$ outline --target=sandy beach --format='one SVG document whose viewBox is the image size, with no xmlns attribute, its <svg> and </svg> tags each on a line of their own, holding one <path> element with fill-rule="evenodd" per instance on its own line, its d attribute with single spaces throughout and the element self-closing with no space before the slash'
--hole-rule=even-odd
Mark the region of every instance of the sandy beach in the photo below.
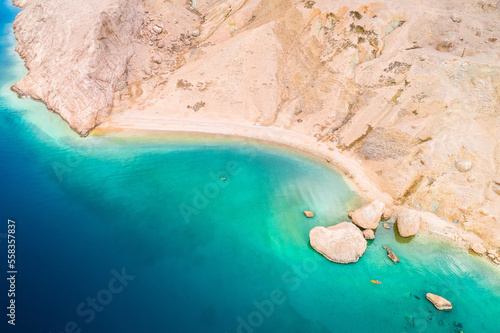
<svg viewBox="0 0 500 333">
<path fill-rule="evenodd" d="M 189 133 L 199 133 L 240 137 L 277 144 L 311 154 L 322 159 L 334 169 L 342 173 L 347 183 L 364 198 L 368 201 L 378 200 L 384 202 L 387 206 L 396 211 L 401 207 L 389 194 L 384 192 L 367 176 L 362 167 L 357 161 L 345 156 L 335 147 L 331 143 L 319 142 L 312 137 L 279 127 L 271 126 L 264 126 L 248 123 L 238 123 L 213 120 L 195 120 L 175 118 L 159 118 L 155 115 L 146 111 L 139 118 L 136 113 L 133 118 L 126 113 L 119 113 L 93 131 L 92 135 L 101 136 L 119 134 L 133 135 L 146 132 L 153 133 L 174 133 L 178 132 Z M 473 233 L 460 228 L 432 213 L 418 211 L 421 218 L 421 231 L 429 232 L 446 238 L 465 248 L 469 248 L 475 243 L 485 243 L 480 237 Z M 405 208 L 414 208 L 406 206 Z"/>
</svg>

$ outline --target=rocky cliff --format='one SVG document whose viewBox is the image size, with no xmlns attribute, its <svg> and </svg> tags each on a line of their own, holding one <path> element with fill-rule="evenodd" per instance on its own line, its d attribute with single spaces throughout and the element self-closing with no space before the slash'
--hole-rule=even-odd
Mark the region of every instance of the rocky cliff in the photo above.
<svg viewBox="0 0 500 333">
<path fill-rule="evenodd" d="M 427 0 L 398 2 L 334 1 L 258 0 L 194 1 L 125 0 L 87 1 L 77 6 L 69 0 L 16 0 L 23 8 L 14 25 L 19 51 L 30 71 L 29 75 L 14 87 L 15 92 L 41 100 L 51 109 L 58 113 L 82 136 L 101 122 L 140 122 L 151 116 L 159 124 L 173 118 L 204 120 L 212 119 L 282 127 L 311 136 L 359 162 L 373 181 L 400 203 L 431 212 L 477 234 L 496 247 L 500 246 L 500 155 L 499 147 L 500 83 L 500 9 L 497 1 Z"/>
</svg>

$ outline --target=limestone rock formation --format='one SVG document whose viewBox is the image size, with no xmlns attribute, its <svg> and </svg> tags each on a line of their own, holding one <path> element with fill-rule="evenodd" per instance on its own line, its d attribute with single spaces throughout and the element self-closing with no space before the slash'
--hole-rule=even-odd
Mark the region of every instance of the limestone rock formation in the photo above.
<svg viewBox="0 0 500 333">
<path fill-rule="evenodd" d="M 391 218 L 392 214 L 392 210 L 388 208 L 385 208 L 382 215 L 382 219 L 387 220 Z"/>
<path fill-rule="evenodd" d="M 375 235 L 373 230 L 371 229 L 366 229 L 362 231 L 363 235 L 367 240 L 371 240 L 375 239 Z"/>
<path fill-rule="evenodd" d="M 398 212 L 397 217 L 397 226 L 399 234 L 403 237 L 408 237 L 416 235 L 420 227 L 420 216 L 418 212 L 414 210 L 410 209 L 403 208 Z"/>
<path fill-rule="evenodd" d="M 471 249 L 476 253 L 478 254 L 482 254 L 486 253 L 486 249 L 481 243 L 477 242 L 471 245 Z"/>
<path fill-rule="evenodd" d="M 310 218 L 314 217 L 314 213 L 311 211 L 305 211 L 303 212 L 306 217 L 309 218 Z"/>
<path fill-rule="evenodd" d="M 387 250 L 387 254 L 390 259 L 396 264 L 401 261 L 400 260 L 399 257 L 394 253 L 390 247 L 389 247 L 385 250 Z"/>
<path fill-rule="evenodd" d="M 117 0 L 109 1 L 93 0 L 81 2 L 78 6 L 78 10 L 68 10 L 75 4 L 64 0 L 28 1 L 15 4 L 25 6 L 14 22 L 14 29 L 18 44 L 16 50 L 25 61 L 29 74 L 12 88 L 20 95 L 44 101 L 48 108 L 57 112 L 81 135 L 85 135 L 94 127 L 107 119 L 112 107 L 115 90 L 119 82 L 127 79 L 127 66 L 134 52 L 132 41 L 135 40 L 141 25 L 141 13 L 138 9 L 140 0 Z"/>
<path fill-rule="evenodd" d="M 426 298 L 439 310 L 450 310 L 452 309 L 452 305 L 449 301 L 442 297 L 431 293 L 426 293 Z"/>
<path fill-rule="evenodd" d="M 360 227 L 364 229 L 376 229 L 383 213 L 385 206 L 382 202 L 376 200 L 368 204 L 349 213 L 349 217 L 353 220 L 353 223 Z"/>
<path fill-rule="evenodd" d="M 343 222 L 327 228 L 319 226 L 314 228 L 310 231 L 310 243 L 313 248 L 331 261 L 344 264 L 357 262 L 367 249 L 367 243 L 360 229 L 353 224 L 348 222 Z"/>
</svg>

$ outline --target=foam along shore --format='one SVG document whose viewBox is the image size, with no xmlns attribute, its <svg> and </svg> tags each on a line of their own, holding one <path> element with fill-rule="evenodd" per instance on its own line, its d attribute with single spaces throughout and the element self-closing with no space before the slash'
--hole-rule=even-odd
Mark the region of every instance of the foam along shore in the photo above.
<svg viewBox="0 0 500 333">
<path fill-rule="evenodd" d="M 294 148 L 321 158 L 335 169 L 343 174 L 347 183 L 364 198 L 368 201 L 378 200 L 382 202 L 388 207 L 397 211 L 398 205 L 389 194 L 383 192 L 376 184 L 371 181 L 362 168 L 356 161 L 341 154 L 339 150 L 328 142 L 319 142 L 312 137 L 297 132 L 274 126 L 261 126 L 257 124 L 210 120 L 192 120 L 177 118 L 157 118 L 152 114 L 144 113 L 139 117 L 131 117 L 124 113 L 110 119 L 92 132 L 94 136 L 108 135 L 125 131 L 132 135 L 137 131 L 142 133 L 146 131 L 151 132 L 184 132 L 214 134 L 243 137 L 282 145 Z M 420 218 L 420 229 L 435 234 L 448 238 L 460 246 L 469 248 L 476 243 L 485 243 L 478 235 L 464 230 L 429 212 L 415 211 Z"/>
</svg>

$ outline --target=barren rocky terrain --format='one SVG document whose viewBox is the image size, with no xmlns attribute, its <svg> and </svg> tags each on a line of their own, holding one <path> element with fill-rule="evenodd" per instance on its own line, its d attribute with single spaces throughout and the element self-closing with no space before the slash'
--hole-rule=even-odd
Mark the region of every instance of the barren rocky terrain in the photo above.
<svg viewBox="0 0 500 333">
<path fill-rule="evenodd" d="M 23 8 L 14 25 L 18 53 L 25 59 L 30 74 L 12 88 L 19 94 L 43 101 L 48 108 L 61 115 L 75 131 L 84 136 L 97 126 L 103 129 L 126 128 L 147 124 L 157 127 L 172 120 L 210 121 L 287 129 L 313 138 L 358 163 L 372 181 L 393 198 L 395 203 L 433 213 L 464 230 L 476 233 L 491 247 L 500 248 L 500 137 L 500 4 L 497 0 L 469 1 L 357 1 L 229 0 L 225 1 L 93 0 L 76 3 L 68 0 L 16 0 L 15 4 Z"/>
</svg>

